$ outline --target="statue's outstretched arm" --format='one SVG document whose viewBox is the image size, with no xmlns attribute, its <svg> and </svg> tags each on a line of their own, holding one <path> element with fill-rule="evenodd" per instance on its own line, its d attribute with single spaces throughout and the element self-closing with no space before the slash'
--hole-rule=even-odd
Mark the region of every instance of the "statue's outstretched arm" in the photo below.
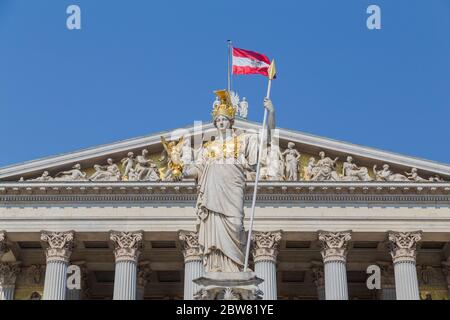
<svg viewBox="0 0 450 320">
<path fill-rule="evenodd" d="M 267 98 L 265 98 L 264 101 L 264 106 L 267 110 L 268 112 L 267 125 L 267 141 L 271 141 L 271 136 L 272 130 L 274 130 L 276 126 L 275 119 L 275 109 L 271 100 Z"/>
</svg>

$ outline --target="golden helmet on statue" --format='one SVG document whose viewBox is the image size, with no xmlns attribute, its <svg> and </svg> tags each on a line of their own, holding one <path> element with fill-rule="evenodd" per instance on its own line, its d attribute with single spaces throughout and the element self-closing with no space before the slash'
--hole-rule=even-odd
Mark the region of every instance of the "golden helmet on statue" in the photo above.
<svg viewBox="0 0 450 320">
<path fill-rule="evenodd" d="M 230 95 L 228 91 L 226 90 L 218 90 L 214 92 L 218 98 L 218 101 L 214 104 L 212 112 L 212 116 L 214 120 L 215 119 L 219 116 L 221 115 L 226 117 L 229 119 L 234 119 L 236 112 L 236 110 L 232 103 Z"/>
</svg>

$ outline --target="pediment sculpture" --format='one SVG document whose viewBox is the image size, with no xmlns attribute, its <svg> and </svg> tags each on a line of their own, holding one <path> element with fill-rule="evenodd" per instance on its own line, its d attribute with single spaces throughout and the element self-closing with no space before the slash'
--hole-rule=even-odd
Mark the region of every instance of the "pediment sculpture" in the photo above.
<svg viewBox="0 0 450 320">
<path fill-rule="evenodd" d="M 312 155 L 301 153 L 295 148 L 295 143 L 290 141 L 284 150 L 280 148 L 278 144 L 269 144 L 266 152 L 261 161 L 262 165 L 260 175 L 260 179 L 264 181 L 335 181 L 349 182 L 356 181 L 370 182 L 371 181 L 384 182 L 445 182 L 437 173 L 426 178 L 421 176 L 418 169 L 414 167 L 408 172 L 399 173 L 392 171 L 389 164 L 383 164 L 379 171 L 377 163 L 373 165 L 372 172 L 366 167 L 357 165 L 351 155 L 347 156 L 345 161 L 338 165 L 339 157 L 333 158 L 326 156 L 325 151 L 320 151 L 318 159 Z M 136 157 L 133 152 L 128 152 L 127 156 L 116 163 L 111 157 L 106 159 L 105 163 L 95 165 L 87 170 L 83 170 L 79 163 L 74 164 L 70 169 L 59 172 L 52 176 L 47 169 L 40 176 L 26 180 L 38 182 L 101 181 L 113 182 L 118 181 L 166 181 L 170 182 L 184 180 L 183 172 L 185 165 L 197 162 L 203 155 L 199 154 L 199 150 L 194 150 L 189 139 L 182 137 L 174 141 L 167 141 L 164 137 L 160 137 L 163 150 L 160 154 L 149 156 L 149 150 L 143 149 Z M 255 177 L 255 167 L 248 166 L 244 169 L 247 181 L 252 181 Z M 223 146 L 217 150 L 215 143 L 205 142 L 206 149 L 211 153 L 221 153 Z M 18 181 L 25 181 L 26 179 L 22 178 Z"/>
</svg>

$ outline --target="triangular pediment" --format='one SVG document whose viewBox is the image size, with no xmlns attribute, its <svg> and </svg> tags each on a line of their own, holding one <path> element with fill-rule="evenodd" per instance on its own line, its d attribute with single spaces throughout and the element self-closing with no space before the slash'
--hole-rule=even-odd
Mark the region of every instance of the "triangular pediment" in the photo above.
<svg viewBox="0 0 450 320">
<path fill-rule="evenodd" d="M 209 122 L 198 127 L 193 125 L 180 129 L 167 131 L 90 148 L 0 168 L 0 181 L 14 181 L 35 179 L 41 176 L 45 170 L 50 177 L 62 177 L 61 172 L 71 170 L 76 163 L 81 167 L 80 171 L 85 175 L 84 181 L 88 181 L 95 172 L 94 165 L 107 166 L 107 158 L 111 158 L 113 163 L 118 165 L 120 171 L 117 181 L 128 180 L 123 175 L 125 165 L 121 160 L 127 158 L 128 153 L 133 152 L 134 156 L 140 155 L 143 149 L 148 149 L 148 158 L 154 160 L 158 165 L 157 171 L 160 175 L 163 166 L 168 164 L 160 161 L 164 148 L 161 142 L 161 135 L 170 141 L 172 137 L 184 136 L 192 140 L 197 139 L 210 140 L 216 133 L 213 123 Z M 377 180 L 373 171 L 373 166 L 377 165 L 377 170 L 381 170 L 384 164 L 389 165 L 389 170 L 394 174 L 406 176 L 405 172 L 411 173 L 411 168 L 416 168 L 419 176 L 426 180 L 433 179 L 437 174 L 442 180 L 450 181 L 450 165 L 425 160 L 353 144 L 312 135 L 296 131 L 278 128 L 280 152 L 285 152 L 289 142 L 296 144 L 294 148 L 300 153 L 298 179 L 300 181 L 309 180 L 310 176 L 306 175 L 308 163 L 313 156 L 318 161 L 320 151 L 324 152 L 326 157 L 333 159 L 338 158 L 335 164 L 335 170 L 340 177 L 344 176 L 343 165 L 348 155 L 353 158 L 353 162 L 359 167 L 365 167 L 372 180 Z M 260 124 L 244 120 L 236 119 L 234 128 L 239 132 L 256 131 L 260 130 Z"/>
</svg>

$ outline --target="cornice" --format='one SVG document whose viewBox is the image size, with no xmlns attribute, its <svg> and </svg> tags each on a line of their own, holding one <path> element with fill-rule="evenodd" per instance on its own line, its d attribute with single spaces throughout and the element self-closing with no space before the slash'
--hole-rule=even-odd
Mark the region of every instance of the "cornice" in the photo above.
<svg viewBox="0 0 450 320">
<path fill-rule="evenodd" d="M 194 181 L 177 182 L 49 182 L 6 182 L 0 183 L 0 206 L 7 206 L 16 204 L 79 203 L 148 203 L 166 205 L 192 205 L 197 197 L 197 187 Z M 257 203 L 291 204 L 300 203 L 354 203 L 407 204 L 450 205 L 450 183 L 378 182 L 259 182 Z M 250 181 L 247 185 L 245 198 L 246 202 L 250 202 L 254 183 Z"/>
</svg>

